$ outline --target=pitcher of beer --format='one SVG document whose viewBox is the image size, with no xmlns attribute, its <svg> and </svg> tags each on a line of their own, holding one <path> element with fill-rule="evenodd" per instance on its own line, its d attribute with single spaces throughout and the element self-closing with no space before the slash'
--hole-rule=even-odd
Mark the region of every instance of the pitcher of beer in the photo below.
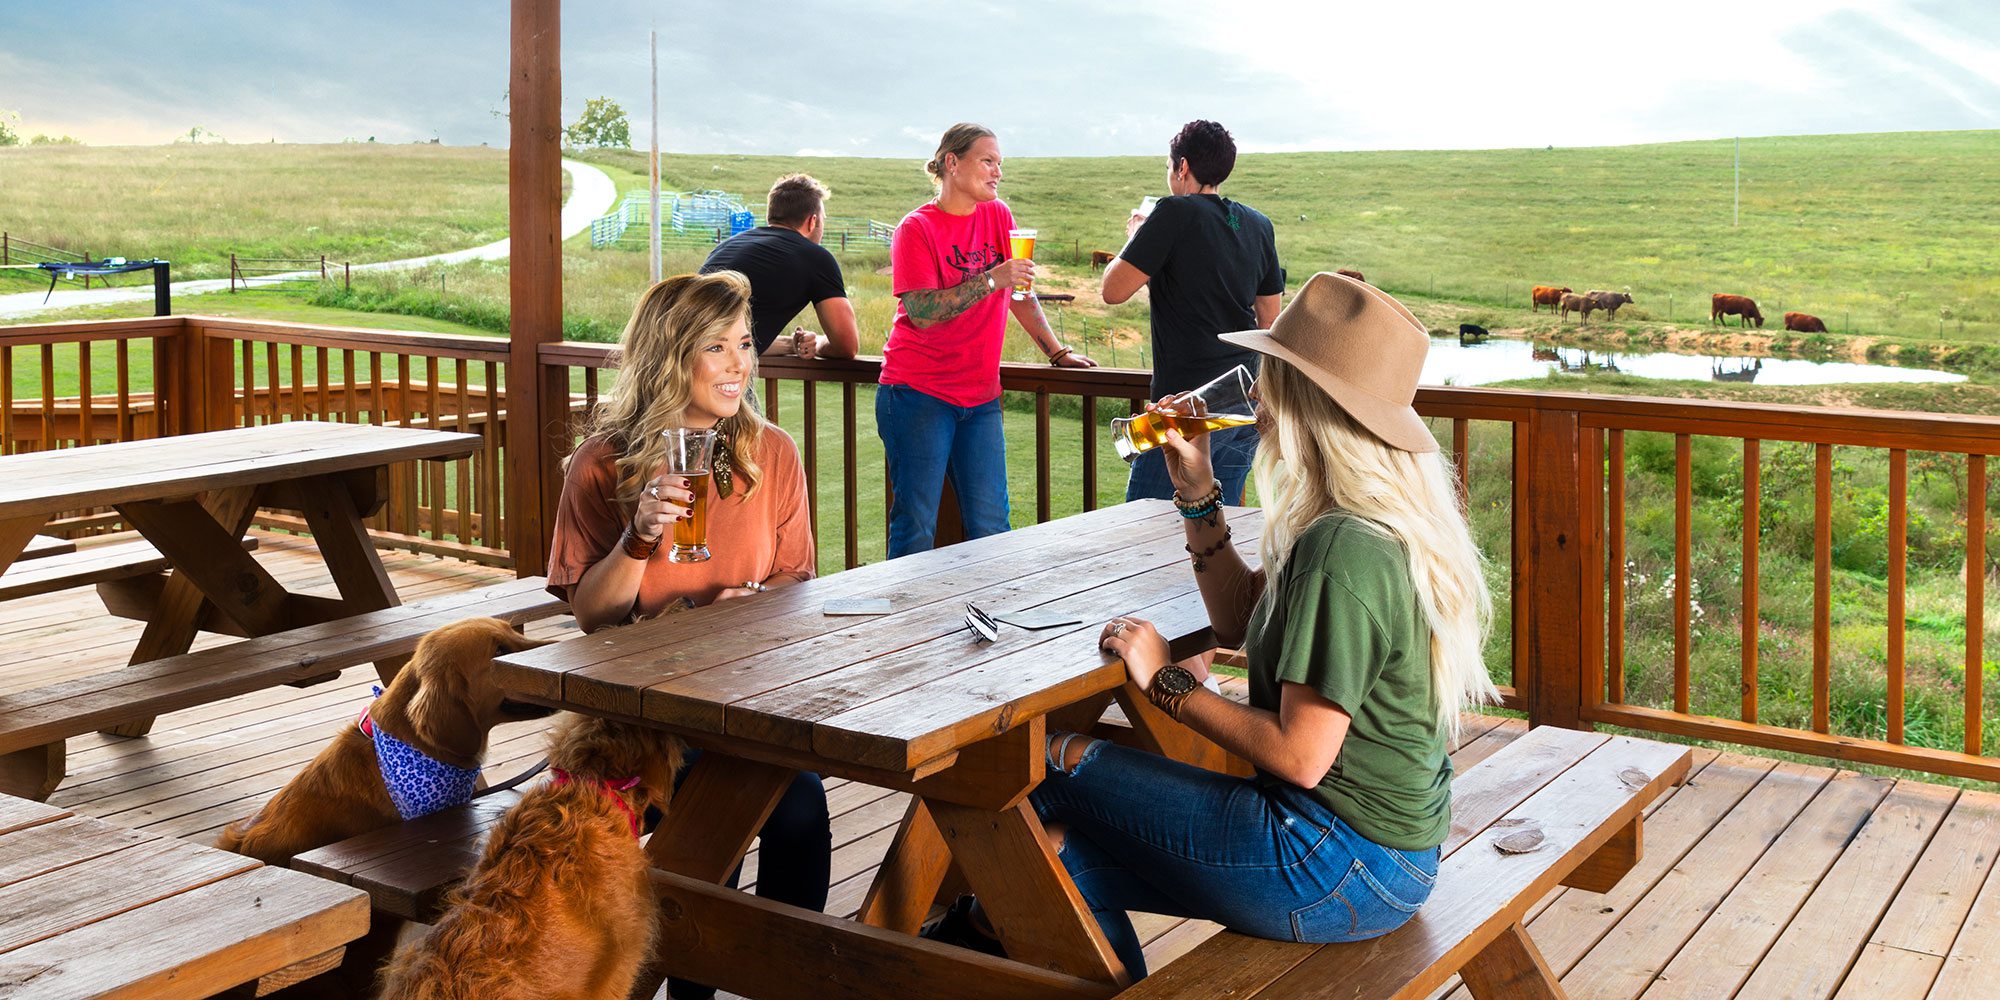
<svg viewBox="0 0 2000 1000">
<path fill-rule="evenodd" d="M 1253 378 L 1245 366 L 1239 365 L 1197 389 L 1168 397 L 1152 411 L 1112 420 L 1113 443 L 1120 457 L 1129 462 L 1162 444 L 1169 429 L 1178 430 L 1184 438 L 1193 438 L 1216 430 L 1254 425 Z"/>
<path fill-rule="evenodd" d="M 670 562 L 687 563 L 707 561 L 711 554 L 706 542 L 707 527 L 706 515 L 709 499 L 712 455 L 717 431 L 710 429 L 671 428 L 661 432 L 667 441 L 666 475 L 687 478 L 692 496 L 690 518 L 674 522 L 673 545 L 667 556 Z"/>
<path fill-rule="evenodd" d="M 1010 247 L 1010 259 L 1033 259 L 1037 230 L 1030 228 L 1017 228 L 1009 231 Z M 1012 300 L 1021 301 L 1029 297 L 1033 287 L 1033 277 L 1029 276 L 1016 285 L 1011 295 Z"/>
</svg>

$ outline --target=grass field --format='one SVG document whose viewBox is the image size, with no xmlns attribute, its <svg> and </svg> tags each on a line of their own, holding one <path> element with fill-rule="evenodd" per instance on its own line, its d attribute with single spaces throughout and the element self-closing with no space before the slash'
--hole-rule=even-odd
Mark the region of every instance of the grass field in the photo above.
<svg viewBox="0 0 2000 1000">
<path fill-rule="evenodd" d="M 173 261 L 175 278 L 226 277 L 230 252 L 252 257 L 318 257 L 359 262 L 394 259 L 481 245 L 507 236 L 506 151 L 479 147 L 347 143 L 319 145 L 176 145 L 141 147 L 44 146 L 0 148 L 0 228 L 18 238 L 102 257 L 161 258 Z M 0 290 L 15 291 L 27 278 L 0 278 Z"/>
<path fill-rule="evenodd" d="M 1464 319 L 1502 328 L 1546 329 L 1554 321 L 1526 309 L 1526 288 L 1538 282 L 1630 290 L 1638 301 L 1619 315 L 1622 326 L 1705 322 L 1708 294 L 1725 290 L 1757 297 L 1774 327 L 1785 308 L 1818 313 L 1838 334 L 2000 345 L 2000 274 L 1989 263 L 2000 229 L 1993 195 L 2000 131 L 1758 138 L 1743 141 L 1743 224 L 1732 226 L 1729 141 L 1566 149 L 1244 155 L 1224 191 L 1271 215 L 1293 284 L 1316 270 L 1353 266 L 1442 326 Z M 363 260 L 474 244 L 504 230 L 505 157 L 499 150 L 349 145 L 320 147 L 207 146 L 112 149 L 35 147 L 0 151 L 0 227 L 97 248 L 123 240 L 169 248 L 191 264 L 224 259 L 231 245 L 276 254 L 335 248 Z M 1091 293 L 1096 277 L 1072 256 L 1119 247 L 1129 208 L 1164 185 L 1163 157 L 1010 159 L 1003 193 L 1021 221 L 1041 228 L 1050 288 Z M 663 157 L 664 184 L 674 188 L 720 188 L 757 202 L 773 177 L 806 169 L 833 186 L 832 213 L 894 221 L 931 194 L 915 160 L 674 154 Z M 645 254 L 571 242 L 564 283 L 574 332 L 599 339 L 614 336 L 647 278 Z M 423 315 L 504 316 L 504 272 L 493 266 L 446 274 L 446 293 L 424 302 L 436 275 L 370 277 L 352 305 Z M 1147 322 L 1144 302 L 1113 308 L 1080 302 L 1062 319 L 1083 341 L 1129 349 L 1135 361 Z M 843 261 L 868 343 L 879 343 L 894 309 L 879 252 L 850 254 Z M 580 155 L 607 168 L 626 190 L 643 187 L 644 153 L 594 150 Z M 94 211 L 79 216 L 59 194 L 85 175 Z M 671 254 L 671 269 L 692 267 L 699 253 Z"/>
</svg>

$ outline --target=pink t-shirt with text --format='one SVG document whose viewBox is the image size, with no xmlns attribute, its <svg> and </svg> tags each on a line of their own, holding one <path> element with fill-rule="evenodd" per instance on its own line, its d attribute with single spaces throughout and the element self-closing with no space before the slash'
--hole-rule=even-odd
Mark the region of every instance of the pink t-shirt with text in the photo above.
<svg viewBox="0 0 2000 1000">
<path fill-rule="evenodd" d="M 900 301 L 893 327 L 885 348 L 880 382 L 889 385 L 906 385 L 957 406 L 972 407 L 988 402 L 1000 395 L 999 365 L 1008 314 L 1009 294 L 1003 289 L 991 293 L 954 319 L 922 329 L 914 325 Z M 983 273 L 1007 258 L 1013 216 L 1004 201 L 979 202 L 970 216 L 955 216 L 929 202 L 908 214 L 897 227 L 892 242 L 893 291 L 899 298 L 912 290 L 947 289 L 969 280 L 984 283 Z"/>
</svg>

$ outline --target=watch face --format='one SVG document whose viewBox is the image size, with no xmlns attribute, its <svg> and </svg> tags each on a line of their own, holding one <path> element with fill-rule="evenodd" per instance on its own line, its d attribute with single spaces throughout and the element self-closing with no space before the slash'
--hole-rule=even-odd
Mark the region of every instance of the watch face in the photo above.
<svg viewBox="0 0 2000 1000">
<path fill-rule="evenodd" d="M 1191 672 L 1177 665 L 1170 665 L 1161 669 L 1154 677 L 1154 684 L 1167 694 L 1179 695 L 1191 692 L 1198 684 Z"/>
</svg>

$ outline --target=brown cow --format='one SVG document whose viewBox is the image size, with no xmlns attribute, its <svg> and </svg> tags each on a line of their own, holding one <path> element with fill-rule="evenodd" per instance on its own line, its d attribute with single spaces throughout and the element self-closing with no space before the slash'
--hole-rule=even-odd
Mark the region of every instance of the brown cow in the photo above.
<svg viewBox="0 0 2000 1000">
<path fill-rule="evenodd" d="M 1560 296 L 1559 304 L 1559 322 L 1566 321 L 1568 314 L 1573 311 L 1582 313 L 1582 321 L 1587 323 L 1589 314 L 1592 310 L 1600 307 L 1596 301 L 1586 294 L 1565 293 Z"/>
<path fill-rule="evenodd" d="M 1531 293 L 1531 299 L 1533 310 L 1538 312 L 1541 305 L 1559 306 L 1562 295 L 1572 292 L 1572 288 L 1551 286 L 1533 286 Z"/>
<path fill-rule="evenodd" d="M 1593 290 L 1584 294 L 1595 303 L 1595 307 L 1604 311 L 1610 316 L 1614 317 L 1618 309 L 1624 304 L 1631 304 L 1634 300 L 1629 293 Z"/>
<path fill-rule="evenodd" d="M 1356 281 L 1366 283 L 1366 279 L 1361 272 L 1351 269 L 1339 269 L 1335 273 L 1352 279 Z"/>
<path fill-rule="evenodd" d="M 1827 333 L 1827 328 L 1822 320 L 1816 316 L 1799 312 L 1785 312 L 1784 317 L 1784 328 L 1789 331 L 1812 333 Z"/>
<path fill-rule="evenodd" d="M 1741 325 L 1747 325 L 1752 321 L 1761 329 L 1764 319 L 1755 302 L 1750 297 L 1718 293 L 1712 295 L 1711 322 L 1722 323 L 1727 315 L 1739 315 Z"/>
<path fill-rule="evenodd" d="M 1091 254 L 1091 265 L 1094 270 L 1101 269 L 1108 266 L 1116 257 L 1115 253 L 1099 250 L 1093 250 Z"/>
</svg>

